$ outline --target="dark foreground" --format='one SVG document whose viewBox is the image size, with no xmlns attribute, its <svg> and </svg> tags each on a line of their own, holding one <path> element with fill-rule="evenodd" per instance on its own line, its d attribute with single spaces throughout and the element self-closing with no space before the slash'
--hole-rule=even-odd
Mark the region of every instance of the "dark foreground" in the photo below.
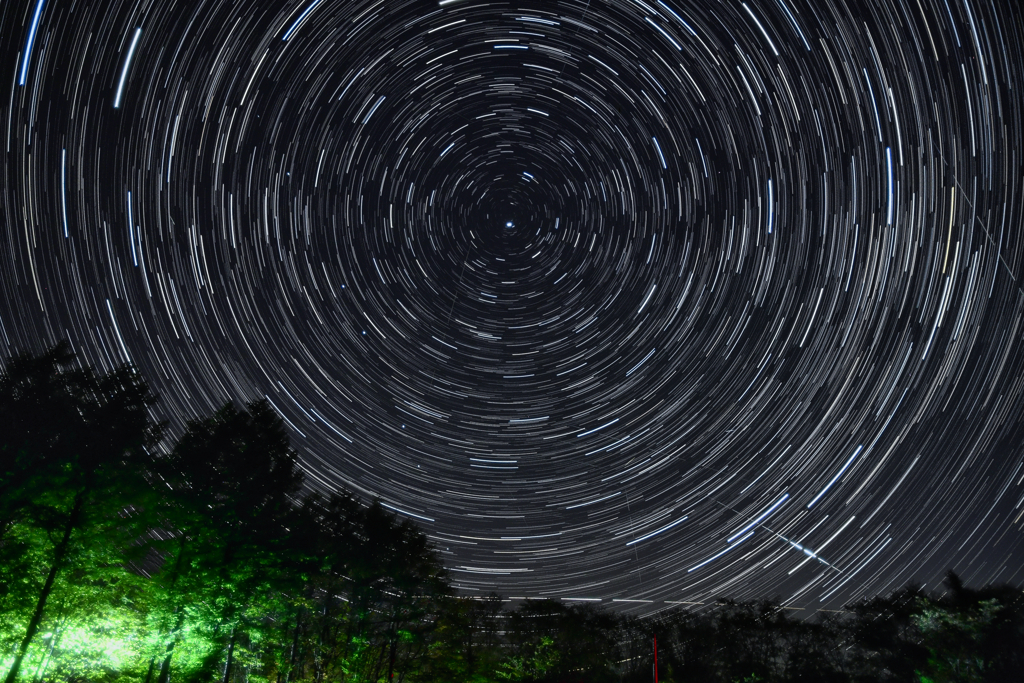
<svg viewBox="0 0 1024 683">
<path fill-rule="evenodd" d="M 194 421 L 171 443 L 149 412 L 155 398 L 131 367 L 102 376 L 78 367 L 68 350 L 58 346 L 42 355 L 13 358 L 0 376 L 0 672 L 6 682 L 78 681 L 270 683 L 395 681 L 484 682 L 493 681 L 650 681 L 655 679 L 654 644 L 657 640 L 657 680 L 668 682 L 799 681 L 830 683 L 870 681 L 1024 681 L 1024 594 L 1012 587 L 965 588 L 952 573 L 942 593 L 929 595 L 914 587 L 849 606 L 849 611 L 806 620 L 774 603 L 721 603 L 640 620 L 558 601 L 525 602 L 514 606 L 496 597 L 476 601 L 458 597 L 423 533 L 375 503 L 366 506 L 347 496 L 323 497 L 309 491 L 280 419 L 265 401 L 239 409 L 229 404 L 207 418 Z"/>
</svg>

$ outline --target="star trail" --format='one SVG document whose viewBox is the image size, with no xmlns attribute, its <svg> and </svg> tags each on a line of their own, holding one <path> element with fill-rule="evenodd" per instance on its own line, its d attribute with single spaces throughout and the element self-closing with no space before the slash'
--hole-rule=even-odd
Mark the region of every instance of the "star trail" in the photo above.
<svg viewBox="0 0 1024 683">
<path fill-rule="evenodd" d="M 311 487 L 348 489 L 420 524 L 464 593 L 585 600 L 644 614 L 683 602 L 780 596 L 786 604 L 818 610 L 895 589 L 914 578 L 934 589 L 950 567 L 971 584 L 1024 582 L 1024 214 L 1022 178 L 1024 34 L 1019 7 L 1003 0 L 768 0 L 322 1 L 278 2 L 13 0 L 0 7 L 4 94 L 0 274 L 0 340 L 5 355 L 66 339 L 83 359 L 103 370 L 131 360 L 149 381 L 173 430 L 229 400 L 268 399 L 286 420 Z"/>
</svg>

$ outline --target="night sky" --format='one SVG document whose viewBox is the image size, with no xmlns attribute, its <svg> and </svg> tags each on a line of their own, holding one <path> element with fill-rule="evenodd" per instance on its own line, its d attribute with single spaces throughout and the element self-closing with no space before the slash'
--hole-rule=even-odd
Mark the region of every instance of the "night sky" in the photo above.
<svg viewBox="0 0 1024 683">
<path fill-rule="evenodd" d="M 725 596 L 746 599 L 776 596 L 794 607 L 833 608 L 919 580 L 935 590 L 950 567 L 971 584 L 1024 582 L 1024 189 L 1022 185 L 1024 23 L 1013 0 L 755 0 L 427 1 L 303 0 L 296 2 L 11 0 L 0 5 L 0 136 L 0 356 L 65 340 L 100 371 L 131 360 L 151 383 L 172 433 L 226 401 L 269 400 L 285 419 L 312 489 L 347 489 L 417 522 L 436 545 L 455 583 L 467 593 L 588 600 L 638 613 Z"/>
</svg>

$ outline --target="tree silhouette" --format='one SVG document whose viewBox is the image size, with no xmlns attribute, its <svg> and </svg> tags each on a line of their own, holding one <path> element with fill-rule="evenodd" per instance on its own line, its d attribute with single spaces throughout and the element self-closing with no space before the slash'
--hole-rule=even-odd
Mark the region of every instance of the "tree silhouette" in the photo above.
<svg viewBox="0 0 1024 683">
<path fill-rule="evenodd" d="M 508 680 L 537 681 L 591 681 L 596 682 L 617 680 L 616 663 L 621 657 L 620 620 L 614 615 L 596 610 L 586 605 L 570 605 L 550 600 L 527 600 L 508 616 L 508 637 L 511 653 L 504 667 Z"/>
<path fill-rule="evenodd" d="M 440 605 L 433 642 L 422 672 L 427 680 L 442 680 L 454 683 L 474 683 L 492 680 L 491 674 L 499 669 L 502 623 L 502 600 L 494 593 L 482 599 L 450 597 Z"/>
<path fill-rule="evenodd" d="M 306 593 L 309 597 L 309 608 L 300 610 L 295 619 L 294 642 L 289 659 L 291 670 L 311 671 L 314 682 L 347 674 L 359 680 L 392 679 L 397 673 L 400 678 L 425 663 L 428 653 L 428 638 L 441 604 L 450 591 L 441 567 L 422 532 L 409 521 L 400 521 L 376 501 L 366 508 L 347 496 L 336 495 L 326 500 L 314 496 L 306 500 L 305 514 L 309 516 L 309 527 L 318 530 L 312 541 L 319 564 Z"/>
<path fill-rule="evenodd" d="M 167 527 L 174 530 L 165 545 L 167 559 L 158 579 L 164 591 L 164 611 L 173 615 L 173 627 L 166 635 L 166 647 L 160 669 L 159 683 L 169 680 L 171 659 L 181 631 L 187 621 L 213 644 L 191 676 L 196 681 L 210 680 L 225 650 L 224 682 L 230 680 L 238 646 L 260 629 L 261 621 L 254 613 L 281 588 L 301 583 L 301 579 L 285 571 L 289 546 L 289 523 L 295 519 L 294 498 L 302 484 L 302 476 L 281 419 L 266 401 L 255 401 L 240 411 L 229 402 L 209 418 L 192 421 L 169 455 L 159 461 L 157 471 L 168 488 L 161 511 Z"/>
<path fill-rule="evenodd" d="M 74 356 L 63 343 L 38 356 L 20 355 L 10 360 L 0 378 L 0 529 L 6 552 L 3 574 L 13 613 L 7 616 L 18 624 L 27 616 L 6 683 L 16 681 L 24 658 L 42 623 L 50 597 L 64 572 L 75 570 L 77 584 L 85 584 L 110 567 L 119 567 L 133 541 L 140 534 L 141 514 L 150 490 L 144 475 L 162 428 L 151 421 L 148 410 L 155 398 L 131 366 L 122 366 L 103 376 L 88 368 L 73 368 Z M 27 614 L 18 609 L 32 605 Z"/>
<path fill-rule="evenodd" d="M 1008 681 L 1021 677 L 1024 665 L 1024 609 L 1020 592 L 1004 587 L 987 587 L 977 590 L 966 588 L 955 573 L 948 572 L 945 582 L 948 592 L 937 599 L 920 599 L 914 621 L 919 630 L 921 643 L 929 653 L 927 664 L 921 673 L 932 681 L 961 681 L 965 682 Z"/>
</svg>

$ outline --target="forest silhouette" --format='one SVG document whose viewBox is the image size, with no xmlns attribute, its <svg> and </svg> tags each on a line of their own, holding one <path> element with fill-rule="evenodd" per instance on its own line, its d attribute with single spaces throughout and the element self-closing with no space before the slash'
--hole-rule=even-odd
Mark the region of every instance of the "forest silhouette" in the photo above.
<svg viewBox="0 0 1024 683">
<path fill-rule="evenodd" d="M 282 420 L 265 400 L 239 408 L 229 402 L 208 417 L 190 422 L 175 441 L 152 416 L 155 398 L 137 371 L 127 364 L 104 375 L 80 364 L 64 343 L 37 354 L 11 357 L 0 374 L 0 672 L 6 683 L 56 681 L 124 681 L 134 683 L 245 683 L 573 681 L 753 682 L 1024 681 L 1024 601 L 1021 590 L 1008 586 L 966 587 L 951 573 L 941 594 L 928 594 L 917 585 L 808 618 L 774 601 L 738 602 L 725 599 L 640 619 L 572 602 L 465 597 L 457 592 L 423 531 L 380 505 L 340 493 L 327 497 L 309 491 Z"/>
</svg>

